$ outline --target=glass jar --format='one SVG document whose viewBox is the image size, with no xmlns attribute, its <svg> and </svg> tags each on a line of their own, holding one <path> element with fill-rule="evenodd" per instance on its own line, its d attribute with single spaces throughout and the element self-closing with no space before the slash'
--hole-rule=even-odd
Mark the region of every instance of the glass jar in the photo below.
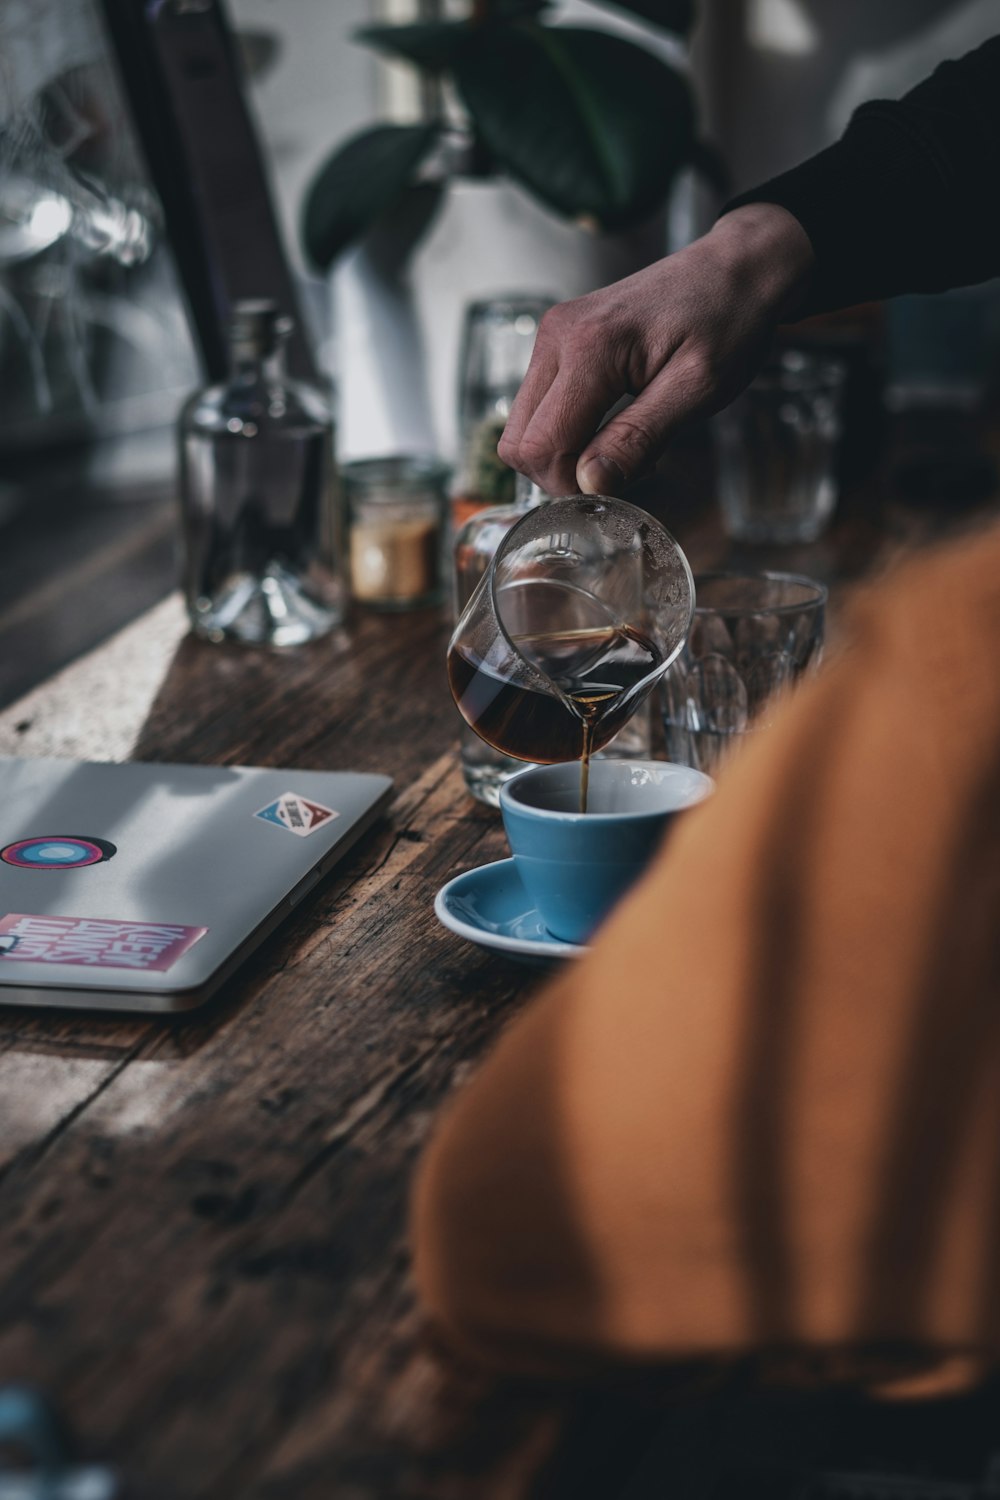
<svg viewBox="0 0 1000 1500">
<path fill-rule="evenodd" d="M 445 464 L 423 457 L 400 456 L 392 458 L 363 460 L 346 465 L 343 470 L 349 517 L 350 580 L 353 597 L 361 604 L 382 610 L 400 610 L 440 603 L 443 597 L 444 555 L 447 538 L 447 483 L 450 471 Z"/>
</svg>

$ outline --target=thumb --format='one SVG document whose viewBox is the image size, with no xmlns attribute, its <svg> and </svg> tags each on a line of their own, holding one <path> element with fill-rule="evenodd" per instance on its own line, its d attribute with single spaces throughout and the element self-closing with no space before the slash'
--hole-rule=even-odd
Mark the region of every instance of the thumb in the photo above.
<svg viewBox="0 0 1000 1500">
<path fill-rule="evenodd" d="M 710 405 L 713 394 L 711 384 L 693 364 L 678 366 L 672 362 L 633 401 L 602 428 L 579 456 L 576 469 L 577 484 L 582 492 L 613 494 L 651 465 L 659 454 L 671 429 L 681 421 Z"/>
</svg>

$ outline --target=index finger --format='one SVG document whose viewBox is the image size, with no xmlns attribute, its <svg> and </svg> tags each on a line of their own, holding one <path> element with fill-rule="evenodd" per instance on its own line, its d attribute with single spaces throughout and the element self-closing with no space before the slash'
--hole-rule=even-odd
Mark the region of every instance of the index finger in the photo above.
<svg viewBox="0 0 1000 1500">
<path fill-rule="evenodd" d="M 520 439 L 518 468 L 526 473 L 550 495 L 577 493 L 576 471 L 579 454 L 592 440 L 608 410 L 622 393 L 603 372 L 578 361 L 562 366 L 532 416 Z"/>
<path fill-rule="evenodd" d="M 516 396 L 497 450 L 500 458 L 513 469 L 520 470 L 518 459 L 521 437 L 558 373 L 559 365 L 558 352 L 554 345 L 536 342 L 528 369 Z"/>
</svg>

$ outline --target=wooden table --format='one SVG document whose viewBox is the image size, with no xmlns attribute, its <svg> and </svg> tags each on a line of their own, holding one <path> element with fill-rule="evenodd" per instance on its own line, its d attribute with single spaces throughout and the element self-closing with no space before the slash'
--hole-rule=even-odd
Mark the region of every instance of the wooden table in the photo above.
<svg viewBox="0 0 1000 1500">
<path fill-rule="evenodd" d="M 179 1021 L 0 1011 L 0 1379 L 34 1382 L 58 1400 L 90 1456 L 106 1457 L 141 1486 L 167 1498 L 303 1500 L 508 1500 L 625 1494 L 619 1482 L 654 1450 L 663 1419 L 634 1391 L 571 1393 L 492 1383 L 437 1352 L 422 1327 L 409 1280 L 404 1218 L 410 1173 L 440 1105 L 533 989 L 532 972 L 466 944 L 439 927 L 431 909 L 436 888 L 459 871 L 502 855 L 498 817 L 465 796 L 457 763 L 457 723 L 442 668 L 448 626 L 442 613 L 357 617 L 347 633 L 284 654 L 212 647 L 187 637 L 180 602 L 172 597 L 0 716 L 0 754 L 380 770 L 397 780 L 390 815 L 293 914 L 206 1010 Z M 874 560 L 870 519 L 855 520 L 796 565 L 838 574 Z M 680 537 L 698 566 L 722 557 L 717 531 L 688 508 L 681 483 L 673 489 Z M 906 526 L 881 530 L 881 550 L 895 551 Z"/>
</svg>

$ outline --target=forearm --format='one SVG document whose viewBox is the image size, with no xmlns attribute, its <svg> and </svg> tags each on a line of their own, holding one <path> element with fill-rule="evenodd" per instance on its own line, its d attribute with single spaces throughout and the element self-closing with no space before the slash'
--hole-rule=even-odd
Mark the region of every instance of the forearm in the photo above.
<svg viewBox="0 0 1000 1500">
<path fill-rule="evenodd" d="M 815 268 L 815 257 L 812 244 L 801 223 L 784 206 L 762 201 L 736 207 L 719 219 L 702 242 L 706 254 L 714 255 L 730 306 L 751 305 L 756 319 L 772 328 L 781 322 L 794 320 L 810 300 Z"/>
</svg>

